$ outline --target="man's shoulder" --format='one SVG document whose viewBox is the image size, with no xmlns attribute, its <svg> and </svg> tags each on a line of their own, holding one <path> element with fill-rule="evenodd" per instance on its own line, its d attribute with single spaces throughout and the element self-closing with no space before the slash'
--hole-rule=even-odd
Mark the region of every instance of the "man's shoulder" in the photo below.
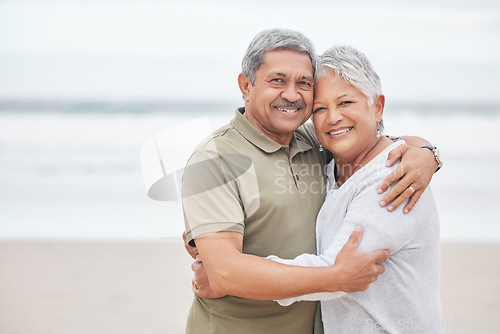
<svg viewBox="0 0 500 334">
<path fill-rule="evenodd" d="M 234 137 L 236 131 L 233 126 L 229 122 L 211 133 L 207 136 L 196 146 L 194 151 L 209 151 L 213 150 L 217 147 L 224 144 L 224 142 L 232 140 L 230 137 Z"/>
<path fill-rule="evenodd" d="M 323 159 L 325 164 L 329 162 L 333 158 L 331 152 L 322 147 L 316 135 L 313 123 L 310 121 L 308 121 L 302 125 L 295 131 L 295 135 L 298 141 L 306 143 L 312 147 L 314 152 L 318 153 L 323 157 L 320 159 Z"/>
<path fill-rule="evenodd" d="M 319 142 L 316 136 L 314 126 L 312 122 L 311 121 L 307 121 L 307 122 L 300 126 L 295 132 L 297 139 L 307 142 L 310 145 L 314 147 L 319 145 Z"/>
</svg>

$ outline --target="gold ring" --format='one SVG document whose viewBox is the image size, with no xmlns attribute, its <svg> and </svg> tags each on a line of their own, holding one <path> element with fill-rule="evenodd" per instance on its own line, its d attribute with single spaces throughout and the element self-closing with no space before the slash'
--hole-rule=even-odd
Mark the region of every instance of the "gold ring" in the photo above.
<svg viewBox="0 0 500 334">
<path fill-rule="evenodd" d="M 409 186 L 408 189 L 410 189 L 412 192 L 413 194 L 415 191 L 415 189 L 411 186 Z"/>
<path fill-rule="evenodd" d="M 193 285 L 196 290 L 198 290 L 197 281 L 193 281 Z"/>
</svg>

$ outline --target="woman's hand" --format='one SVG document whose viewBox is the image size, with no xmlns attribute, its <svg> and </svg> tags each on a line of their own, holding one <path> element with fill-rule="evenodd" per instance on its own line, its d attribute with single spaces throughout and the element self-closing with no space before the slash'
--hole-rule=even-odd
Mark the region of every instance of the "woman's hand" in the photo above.
<svg viewBox="0 0 500 334">
<path fill-rule="evenodd" d="M 401 163 L 393 172 L 389 174 L 379 186 L 378 193 L 381 194 L 387 190 L 390 185 L 397 181 L 397 182 L 385 196 L 381 200 L 380 204 L 383 208 L 388 204 L 387 210 L 392 211 L 409 198 L 408 204 L 403 209 L 404 214 L 410 212 L 430 182 L 434 173 L 437 168 L 437 164 L 433 154 L 429 149 L 410 146 L 406 144 L 402 144 L 389 153 L 386 166 L 391 166 L 399 159 L 401 159 Z"/>
<path fill-rule="evenodd" d="M 192 281 L 192 290 L 195 295 L 199 297 L 206 298 L 220 298 L 226 295 L 217 293 L 215 293 L 211 288 L 210 283 L 205 269 L 200 257 L 198 256 L 191 266 L 194 273 L 194 277 Z"/>
<path fill-rule="evenodd" d="M 211 288 L 209 280 L 197 248 L 193 247 L 188 244 L 185 231 L 182 236 L 184 242 L 184 246 L 189 255 L 196 261 L 192 263 L 191 268 L 194 273 L 194 276 L 192 280 L 192 290 L 195 295 L 199 297 L 208 298 L 219 298 L 225 296 L 222 294 L 216 294 Z"/>
</svg>

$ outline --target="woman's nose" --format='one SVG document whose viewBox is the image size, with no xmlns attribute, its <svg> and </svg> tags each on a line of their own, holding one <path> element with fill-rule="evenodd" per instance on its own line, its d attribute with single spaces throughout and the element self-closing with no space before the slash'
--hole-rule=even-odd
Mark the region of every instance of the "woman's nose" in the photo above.
<svg viewBox="0 0 500 334">
<path fill-rule="evenodd" d="M 343 115 L 337 110 L 332 108 L 327 111 L 327 119 L 326 121 L 331 124 L 335 124 L 343 120 Z"/>
</svg>

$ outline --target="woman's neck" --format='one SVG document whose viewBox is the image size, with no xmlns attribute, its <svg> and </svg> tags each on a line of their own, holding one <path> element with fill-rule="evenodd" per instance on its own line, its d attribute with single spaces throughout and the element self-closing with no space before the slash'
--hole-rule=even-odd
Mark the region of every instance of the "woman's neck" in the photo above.
<svg viewBox="0 0 500 334">
<path fill-rule="evenodd" d="M 367 164 L 387 147 L 394 142 L 388 138 L 384 136 L 382 136 L 373 140 L 373 144 L 368 146 L 362 153 L 353 158 L 338 156 L 335 157 L 337 172 L 336 180 L 339 187 L 343 184 L 356 172 Z"/>
</svg>

